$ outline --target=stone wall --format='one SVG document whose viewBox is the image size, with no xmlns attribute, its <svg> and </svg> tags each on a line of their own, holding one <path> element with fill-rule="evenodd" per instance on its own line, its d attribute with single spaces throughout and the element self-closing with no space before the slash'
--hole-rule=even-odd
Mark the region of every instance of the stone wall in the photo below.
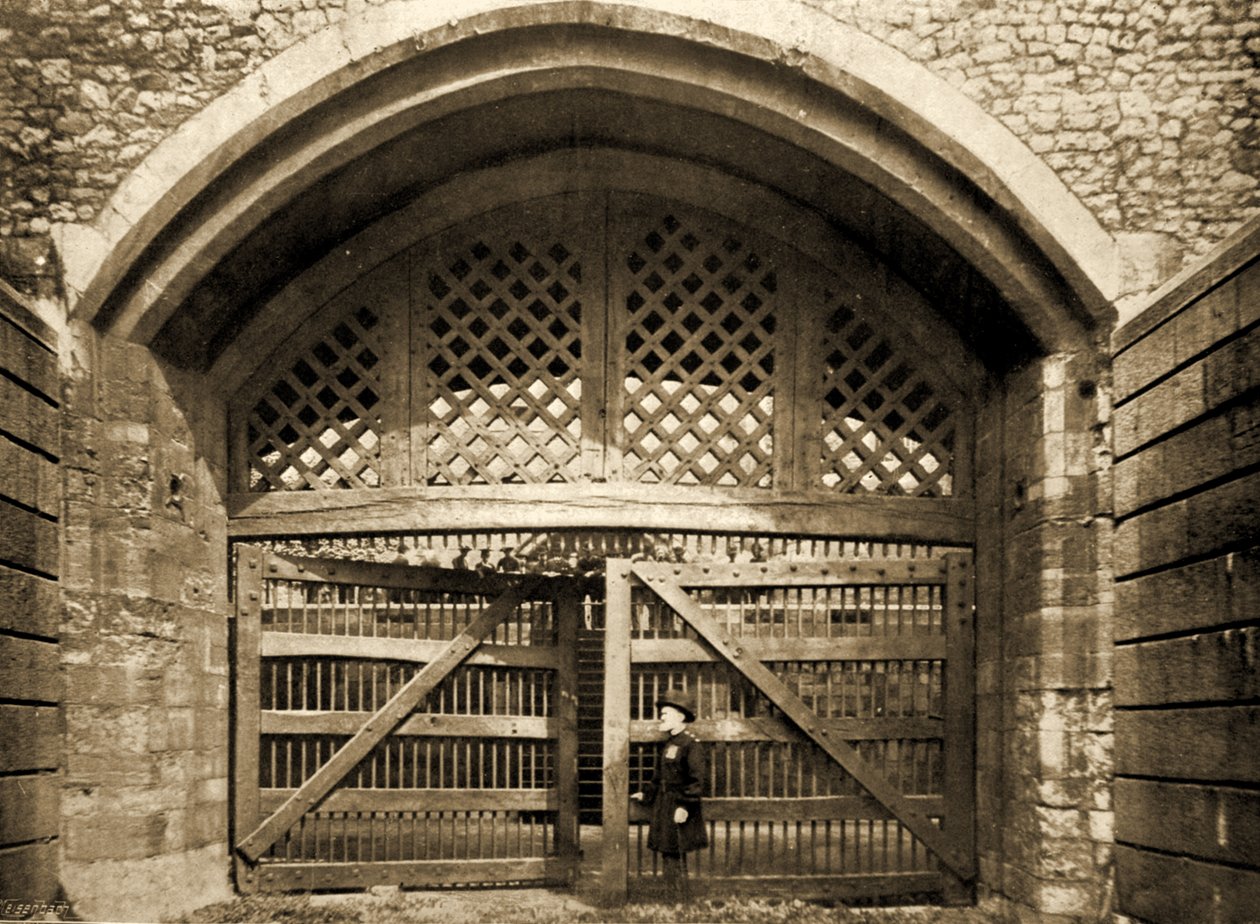
<svg viewBox="0 0 1260 924">
<path fill-rule="evenodd" d="M 1115 334 L 1115 387 L 1116 617 L 1115 622 L 1117 883 L 1121 910 L 1146 922 L 1252 921 L 1260 904 L 1260 681 L 1256 652 L 1260 633 L 1260 223 L 1254 222 L 1214 259 L 1158 293 L 1150 309 Z"/>
<path fill-rule="evenodd" d="M 57 333 L 40 320 L 14 291 L 0 281 L 0 743 L 0 901 L 49 902 L 60 899 L 57 862 L 62 752 L 60 653 L 57 592 L 61 572 L 58 525 L 61 516 L 58 344 Z"/>
<path fill-rule="evenodd" d="M 62 811 L 62 879 L 79 915 L 104 920 L 155 920 L 228 896 L 228 621 L 225 518 L 218 501 L 223 481 L 223 413 L 220 400 L 203 387 L 159 366 L 145 349 L 78 328 L 74 333 L 64 407 L 66 496 L 62 642 L 65 685 L 66 764 Z"/>
<path fill-rule="evenodd" d="M 1107 229 L 1127 243 L 1139 277 L 1165 279 L 1185 258 L 1210 248 L 1260 205 L 1255 55 L 1260 52 L 1260 8 L 1229 2 L 1188 4 L 1175 0 L 1038 2 L 1015 5 L 963 0 L 811 0 L 811 5 L 874 35 L 954 84 L 1003 122 L 1050 165 Z M 364 8 L 364 0 L 140 0 L 112 4 L 73 0 L 28 0 L 25 9 L 8 9 L 0 22 L 0 274 L 23 290 L 55 289 L 48 234 L 53 223 L 90 223 L 119 182 L 172 129 L 270 57 L 304 36 Z"/>
<path fill-rule="evenodd" d="M 1112 766 L 1109 550 L 1111 541 L 1108 377 L 1105 359 L 1095 353 L 1049 355 L 1014 373 L 982 412 L 977 452 L 979 523 L 977 655 L 977 820 L 982 896 L 997 896 L 1012 919 L 1042 922 L 1103 920 L 1109 913 L 1112 836 L 1111 774 Z"/>
</svg>

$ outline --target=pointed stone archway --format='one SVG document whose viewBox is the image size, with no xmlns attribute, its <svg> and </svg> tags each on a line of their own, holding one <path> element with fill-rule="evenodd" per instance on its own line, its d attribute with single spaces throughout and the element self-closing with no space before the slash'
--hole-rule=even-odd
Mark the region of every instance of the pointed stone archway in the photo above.
<svg viewBox="0 0 1260 924">
<path fill-rule="evenodd" d="M 981 606 L 978 629 L 980 886 L 1034 907 L 1048 907 L 1033 887 L 1005 870 L 1040 870 L 1046 846 L 1026 839 L 1030 799 L 1002 789 L 1013 778 L 1068 773 L 1048 747 L 1034 758 L 1039 733 L 1026 708 L 1053 710 L 1056 685 L 1094 683 L 1057 662 L 1077 637 L 1055 632 L 1072 589 L 1054 581 L 1079 564 L 1073 549 L 1098 547 L 1070 537 L 1090 527 L 1096 473 L 1085 460 L 1101 410 L 1093 385 L 1102 377 L 1092 341 L 1108 324 L 1116 288 L 1111 240 L 1041 161 L 962 95 L 898 53 L 802 4 L 771 20 L 751 12 L 756 5 L 659 0 L 647 3 L 393 3 L 351 18 L 284 51 L 169 137 L 127 178 L 92 228 L 63 227 L 60 248 L 83 364 L 74 374 L 85 387 L 121 369 L 160 385 L 157 405 L 132 411 L 153 428 L 113 428 L 106 442 L 149 441 L 158 479 L 183 472 L 179 502 L 160 511 L 206 544 L 187 543 L 179 564 L 224 580 L 230 497 L 225 386 L 253 375 L 261 348 L 281 342 L 302 318 L 276 308 L 294 304 L 307 314 L 362 268 L 362 246 L 412 203 L 437 200 L 453 177 L 502 168 L 548 153 L 600 149 L 674 159 L 683 173 L 700 167 L 736 178 L 751 190 L 745 209 L 764 195 L 785 202 L 884 263 L 889 284 L 927 295 L 942 323 L 975 357 L 970 384 L 986 399 L 978 414 L 973 526 Z M 92 499 L 68 516 L 70 586 L 81 587 L 101 562 L 81 549 L 131 543 L 167 570 L 163 537 L 139 521 L 115 521 L 93 534 Z M 144 591 L 143 567 L 114 589 L 122 595 Z M 73 394 L 66 407 L 76 420 L 96 413 Z M 450 196 L 432 219 L 452 221 L 461 204 Z M 1003 734 L 1019 719 L 1022 731 L 1007 745 Z M 1028 658 L 1046 668 L 1028 680 Z M 173 433 L 178 452 L 159 444 Z M 87 874 L 72 863 L 67 880 Z"/>
</svg>

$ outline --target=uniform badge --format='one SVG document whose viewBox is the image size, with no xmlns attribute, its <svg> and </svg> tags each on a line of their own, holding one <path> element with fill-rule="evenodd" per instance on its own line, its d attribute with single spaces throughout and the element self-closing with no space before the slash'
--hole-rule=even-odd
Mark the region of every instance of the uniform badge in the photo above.
<svg viewBox="0 0 1260 924">
<path fill-rule="evenodd" d="M 666 747 L 664 754 L 664 758 L 668 760 L 672 760 L 677 758 L 679 750 L 678 746 L 671 744 Z"/>
</svg>

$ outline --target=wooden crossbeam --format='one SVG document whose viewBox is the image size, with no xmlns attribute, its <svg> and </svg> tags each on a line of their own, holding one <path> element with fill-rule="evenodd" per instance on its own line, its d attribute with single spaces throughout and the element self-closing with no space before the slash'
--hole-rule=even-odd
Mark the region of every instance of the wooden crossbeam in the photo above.
<svg viewBox="0 0 1260 924">
<path fill-rule="evenodd" d="M 661 576 L 673 575 L 674 582 L 686 587 L 740 588 L 753 587 L 780 589 L 788 587 L 830 587 L 884 585 L 917 585 L 938 586 L 943 583 L 947 572 L 945 560 L 941 558 L 926 559 L 875 559 L 841 562 L 822 559 L 793 561 L 780 559 L 734 565 L 703 563 L 664 564 L 644 562 L 645 567 L 660 569 Z"/>
<path fill-rule="evenodd" d="M 761 661 L 790 662 L 885 660 L 901 661 L 918 660 L 943 660 L 946 655 L 946 638 L 941 635 L 901 636 L 848 636 L 781 638 L 746 638 L 741 641 L 748 656 Z M 635 663 L 705 663 L 723 660 L 706 645 L 688 638 L 646 638 L 631 640 L 631 649 Z"/>
<path fill-rule="evenodd" d="M 393 734 L 398 737 L 457 737 L 506 740 L 548 739 L 557 737 L 557 722 L 553 719 L 541 716 L 497 715 L 447 715 L 428 713 L 412 715 L 394 728 Z M 301 710 L 294 711 L 264 710 L 260 714 L 260 731 L 262 735 L 353 735 L 369 720 L 371 713 L 364 711 Z"/>
<path fill-rule="evenodd" d="M 261 658 L 308 658 L 313 657 L 420 663 L 430 663 L 447 644 L 439 639 L 414 639 L 384 636 L 355 636 L 277 631 L 263 631 L 261 643 Z M 465 661 L 469 666 L 555 669 L 563 655 L 555 645 L 487 644 L 481 646 Z"/>
<path fill-rule="evenodd" d="M 541 811 L 553 812 L 557 810 L 559 799 L 555 789 L 543 788 L 456 789 L 434 788 L 409 788 L 391 789 L 369 788 L 345 788 L 331 793 L 318 807 L 322 816 L 341 812 L 358 814 L 361 824 L 363 814 L 384 812 L 407 813 L 450 811 L 467 812 Z M 294 792 L 287 789 L 262 789 L 259 802 L 264 811 L 280 807 Z"/>
<path fill-rule="evenodd" d="M 265 577 L 269 579 L 317 584 L 359 585 L 376 589 L 395 589 L 421 591 L 435 591 L 473 596 L 490 596 L 502 593 L 519 584 L 521 576 L 508 573 L 481 574 L 470 570 L 459 570 L 429 565 L 413 565 L 289 555 L 270 553 L 267 557 Z M 530 593 L 551 596 L 564 588 L 574 579 L 564 576 L 530 575 Z"/>
<path fill-rule="evenodd" d="M 822 726 L 819 717 L 770 670 L 743 648 L 741 641 L 727 633 L 695 604 L 683 589 L 654 569 L 641 567 L 636 563 L 631 568 L 636 577 L 648 587 L 688 623 L 733 667 L 749 680 L 809 738 L 831 757 L 960 878 L 969 879 L 974 876 L 972 858 L 958 850 L 944 831 L 937 827 L 881 773 L 865 761 L 854 747 L 843 741 L 833 739 Z"/>
<path fill-rule="evenodd" d="M 411 713 L 437 685 L 471 654 L 484 638 L 505 621 L 533 588 L 532 583 L 527 582 L 508 589 L 490 604 L 458 635 L 447 644 L 441 653 L 410 680 L 380 709 L 370 717 L 354 736 L 347 742 L 277 810 L 237 843 L 236 850 L 253 863 L 294 825 L 304 813 L 314 806 Z"/>
<path fill-rule="evenodd" d="M 832 737 L 842 740 L 940 740 L 945 734 L 945 726 L 940 719 L 918 716 L 879 716 L 881 717 L 820 719 L 817 727 Z M 701 741 L 795 743 L 801 740 L 794 724 L 771 716 L 695 720 L 690 727 L 691 733 Z M 660 741 L 659 722 L 652 720 L 632 720 L 630 724 L 631 741 L 656 743 Z M 640 664 L 632 650 L 632 664 Z"/>
</svg>

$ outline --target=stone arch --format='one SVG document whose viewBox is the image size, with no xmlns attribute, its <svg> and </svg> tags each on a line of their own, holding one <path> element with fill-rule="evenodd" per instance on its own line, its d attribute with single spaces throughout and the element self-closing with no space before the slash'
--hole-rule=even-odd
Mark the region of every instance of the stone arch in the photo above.
<svg viewBox="0 0 1260 924">
<path fill-rule="evenodd" d="M 475 107 L 492 107 L 523 94 L 597 88 L 634 99 L 652 99 L 718 116 L 797 146 L 868 185 L 939 237 L 988 280 L 1049 352 L 1079 344 L 1086 331 L 1108 318 L 1116 291 L 1113 241 L 1043 162 L 968 98 L 896 51 L 806 6 L 793 4 L 774 17 L 758 15 L 754 4 L 711 5 L 692 1 L 527 3 L 457 0 L 439 5 L 398 0 L 314 34 L 277 56 L 174 132 L 123 182 L 91 229 L 64 228 L 61 255 L 75 315 L 139 342 L 150 343 L 207 274 L 282 204 L 415 127 Z"/>
<path fill-rule="evenodd" d="M 76 320 L 96 326 L 109 362 L 92 377 L 135 366 L 167 387 L 154 427 L 112 427 L 102 456 L 149 452 L 156 472 L 197 471 L 189 517 L 172 505 L 160 511 L 186 533 L 177 570 L 220 590 L 201 615 L 207 631 L 222 632 L 227 551 L 225 522 L 241 519 L 223 490 L 225 416 L 220 388 L 257 368 L 233 343 L 284 338 L 289 316 L 270 326 L 261 310 L 215 326 L 216 292 L 233 293 L 252 263 L 263 263 L 274 217 L 301 199 L 308 219 L 350 172 L 360 172 L 361 210 L 329 222 L 339 234 L 303 251 L 298 240 L 286 255 L 290 270 L 260 286 L 259 301 L 302 290 L 302 271 L 326 256 L 330 266 L 345 254 L 347 279 L 357 274 L 355 236 L 389 224 L 383 218 L 470 166 L 494 166 L 499 153 L 478 137 L 511 109 L 519 124 L 531 99 L 568 101 L 583 93 L 623 105 L 635 118 L 674 113 L 675 122 L 645 140 L 649 153 L 708 163 L 812 209 L 824 221 L 842 222 L 845 208 L 869 209 L 875 225 L 902 214 L 941 254 L 973 269 L 1050 358 L 1008 377 L 983 410 L 990 458 L 1009 446 L 1017 450 L 987 470 L 974 505 L 962 505 L 966 541 L 980 531 L 981 588 L 992 600 L 979 631 L 987 652 L 999 651 L 1003 620 L 1044 617 L 1050 638 L 1078 587 L 1061 579 L 1071 556 L 1058 549 L 1095 549 L 1092 474 L 1080 472 L 1084 430 L 1096 419 L 1093 383 L 1100 374 L 1087 340 L 1106 331 L 1117 289 L 1112 240 L 1043 162 L 968 98 L 894 50 L 802 3 L 785 3 L 772 19 L 758 14 L 758 4 L 685 0 L 522 2 L 515 0 L 396 0 L 311 36 L 276 57 L 168 137 L 123 183 L 93 226 L 60 228 L 63 269 Z M 976 719 L 985 736 L 979 788 L 990 823 L 981 849 L 991 857 L 1020 834 L 1029 806 L 998 802 L 1005 778 L 1033 774 L 1036 728 L 1007 744 L 1002 680 L 993 671 Z M 69 506 L 74 542 L 105 545 L 121 538 L 150 551 L 149 517 L 119 517 L 110 498 Z M 409 186 L 399 167 L 447 128 L 466 147 L 431 163 L 420 190 Z M 726 138 L 748 143 L 752 153 L 713 163 L 720 153 L 686 131 L 718 124 L 737 128 Z M 121 577 L 92 594 L 146 596 L 149 575 L 119 568 Z M 758 157 L 802 151 L 792 184 L 768 174 L 786 169 L 786 160 L 757 173 Z M 1014 844 L 1008 858 L 1015 869 L 1035 869 L 1044 846 Z M 1021 566 L 1009 589 L 1001 583 L 1007 543 Z M 99 874 L 79 861 L 69 880 L 81 892 Z M 605 123 L 592 123 L 596 143 L 626 142 Z M 1054 640 L 1046 642 L 1046 684 L 1057 684 Z M 173 336 L 189 350 L 167 365 L 162 345 Z M 1017 898 L 1048 909 L 1057 894 L 1048 883 L 1045 897 Z M 90 557 L 72 547 L 71 570 L 83 570 Z M 1049 713 L 1054 707 L 1030 692 L 1024 704 Z M 86 417 L 89 388 L 68 405 Z M 173 561 L 164 548 L 152 556 L 155 571 Z M 856 180 L 838 196 L 832 186 L 846 175 Z M 986 523 L 973 527 L 969 510 L 985 510 Z M 969 321 L 965 311 L 951 319 L 959 330 Z M 852 521 L 854 534 L 881 534 Z M 362 188 L 387 180 L 386 192 Z"/>
</svg>

